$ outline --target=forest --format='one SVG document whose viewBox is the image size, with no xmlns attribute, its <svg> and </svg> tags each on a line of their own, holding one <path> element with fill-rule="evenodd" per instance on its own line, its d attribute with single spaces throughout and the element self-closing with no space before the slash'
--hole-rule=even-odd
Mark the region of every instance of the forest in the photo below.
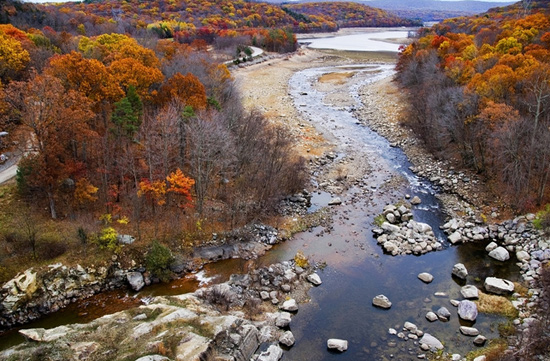
<svg viewBox="0 0 550 361">
<path fill-rule="evenodd" d="M 212 232 L 228 231 L 276 214 L 281 199 L 303 189 L 306 181 L 304 162 L 292 149 L 292 137 L 286 128 L 271 123 L 258 110 L 244 110 L 233 79 L 226 65 L 218 60 L 217 54 L 223 42 L 205 39 L 166 38 L 151 27 L 124 31 L 129 24 L 106 20 L 107 26 L 99 20 L 92 25 L 86 21 L 99 18 L 91 12 L 67 28 L 60 14 L 74 15 L 73 10 L 8 1 L 2 4 L 0 31 L 0 130 L 10 135 L 1 138 L 0 151 L 16 159 L 20 156 L 15 186 L 3 186 L 0 190 L 0 279 L 7 279 L 29 263 L 49 262 L 63 255 L 79 258 L 86 254 L 89 262 L 120 253 L 119 235 L 130 234 L 138 240 L 137 247 L 146 251 L 152 240 L 159 240 L 173 249 L 188 250 L 211 238 Z M 289 29 L 254 28 L 228 42 L 235 46 L 258 45 L 270 50 L 288 51 L 295 49 L 296 39 Z M 90 246 L 100 251 L 88 253 Z M 101 4 L 91 2 L 90 9 Z"/>
<path fill-rule="evenodd" d="M 408 92 L 409 108 L 407 121 L 429 148 L 442 158 L 455 160 L 483 175 L 488 181 L 496 195 L 522 211 L 533 210 L 549 201 L 550 151 L 550 45 L 550 9 L 547 1 L 528 1 L 502 8 L 494 9 L 480 15 L 447 20 L 429 29 L 421 29 L 419 39 L 400 51 L 397 80 Z"/>
</svg>

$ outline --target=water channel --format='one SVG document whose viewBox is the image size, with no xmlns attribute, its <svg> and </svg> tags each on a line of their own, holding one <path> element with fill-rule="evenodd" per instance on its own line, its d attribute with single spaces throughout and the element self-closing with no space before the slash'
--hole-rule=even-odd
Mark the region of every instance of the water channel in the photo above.
<svg viewBox="0 0 550 361">
<path fill-rule="evenodd" d="M 291 259 L 299 249 L 312 260 L 326 262 L 326 267 L 319 271 L 324 284 L 311 290 L 309 303 L 301 304 L 299 312 L 292 318 L 291 329 L 296 338 L 296 345 L 286 351 L 283 360 L 414 360 L 420 349 L 410 340 L 406 342 L 388 334 L 389 327 L 400 330 L 406 320 L 412 322 L 444 342 L 447 352 L 455 352 L 463 355 L 474 347 L 471 339 L 459 333 L 460 322 L 449 301 L 460 298 L 460 283 L 451 277 L 451 269 L 456 262 L 464 263 L 469 271 L 468 283 L 482 288 L 482 281 L 487 275 L 513 279 L 517 271 L 513 262 L 500 263 L 487 257 L 482 243 L 450 247 L 439 227 L 445 221 L 435 194 L 437 190 L 429 182 L 414 175 L 409 169 L 410 163 L 400 149 L 391 147 L 387 140 L 359 123 L 352 110 L 361 106 L 359 92 L 363 85 L 393 75 L 393 66 L 386 64 L 361 64 L 349 66 L 313 68 L 297 72 L 290 80 L 289 91 L 304 119 L 310 121 L 327 139 L 335 144 L 339 159 L 364 160 L 368 170 L 357 185 L 341 195 L 343 204 L 334 208 L 333 225 L 328 228 L 318 227 L 297 235 L 294 239 L 278 245 L 255 263 L 263 265 Z M 244 273 L 245 261 L 234 259 L 207 265 L 201 272 L 167 284 L 150 286 L 138 293 L 130 293 L 121 290 L 102 294 L 74 304 L 55 314 L 46 317 L 25 327 L 51 327 L 74 322 L 86 322 L 94 318 L 147 302 L 152 296 L 191 292 L 202 285 L 226 281 L 231 273 Z M 372 235 L 374 217 L 380 213 L 385 205 L 403 200 L 405 194 L 418 195 L 423 203 L 412 210 L 415 220 L 430 224 L 445 247 L 442 251 L 434 252 L 421 256 L 392 256 L 383 253 Z M 324 91 L 318 87 L 318 80 L 324 73 L 354 73 L 349 82 L 335 90 Z M 474 326 L 489 338 L 498 336 L 497 325 L 502 319 L 495 316 L 480 314 Z M 439 309 L 443 305 L 452 312 L 451 321 L 429 323 L 425 318 L 426 312 Z M 326 350 L 327 338 L 340 338 L 349 340 L 349 350 L 339 355 Z M 384 310 L 372 307 L 372 297 L 383 293 L 394 303 L 390 310 Z M 22 341 L 15 330 L 0 336 L 0 349 L 5 348 Z M 349 97 L 347 106 L 339 106 L 327 101 L 334 91 Z M 325 206 L 330 196 L 322 192 L 315 194 L 313 209 Z M 434 277 L 432 284 L 425 284 L 416 278 L 420 272 L 430 272 Z M 448 297 L 435 297 L 434 292 L 446 292 Z"/>
</svg>

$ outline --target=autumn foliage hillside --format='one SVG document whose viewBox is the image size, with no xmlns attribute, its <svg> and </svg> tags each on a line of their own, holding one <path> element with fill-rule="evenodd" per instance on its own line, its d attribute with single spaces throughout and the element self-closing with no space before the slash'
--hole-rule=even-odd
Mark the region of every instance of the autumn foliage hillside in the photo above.
<svg viewBox="0 0 550 361">
<path fill-rule="evenodd" d="M 113 31 L 90 36 L 86 31 L 55 30 L 56 18 L 51 18 L 48 8 L 6 2 L 0 9 L 7 18 L 20 25 L 0 24 L 0 131 L 10 134 L 1 138 L 0 152 L 8 154 L 11 162 L 18 160 L 17 186 L 0 186 L 0 279 L 11 276 L 32 261 L 48 261 L 66 253 L 85 254 L 88 247 L 105 252 L 122 252 L 117 237 L 121 232 L 136 237 L 143 248 L 153 239 L 161 240 L 173 249 L 190 251 L 216 231 L 230 230 L 275 214 L 281 198 L 305 187 L 303 160 L 292 151 L 292 138 L 285 128 L 272 124 L 257 111 L 245 111 L 228 68 L 213 58 L 202 42 L 196 41 L 191 45 L 160 38 L 153 31 L 145 29 L 124 33 Z M 52 26 L 33 27 L 38 21 Z M 94 27 L 94 31 L 111 29 Z"/>
<path fill-rule="evenodd" d="M 527 209 L 549 201 L 550 145 L 550 14 L 549 3 L 545 1 L 528 1 L 490 11 L 481 15 L 447 20 L 429 29 L 422 29 L 420 38 L 401 52 L 398 67 L 398 80 L 409 92 L 410 109 L 408 121 L 424 139 L 427 145 L 442 157 L 459 159 L 463 164 L 485 175 L 506 199 L 521 209 Z"/>
</svg>

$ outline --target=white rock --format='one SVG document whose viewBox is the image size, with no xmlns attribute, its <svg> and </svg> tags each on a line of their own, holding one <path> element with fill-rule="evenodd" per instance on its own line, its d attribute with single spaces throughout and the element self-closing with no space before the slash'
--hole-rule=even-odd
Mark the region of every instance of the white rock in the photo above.
<svg viewBox="0 0 550 361">
<path fill-rule="evenodd" d="M 498 244 L 495 242 L 491 242 L 486 246 L 485 250 L 488 252 L 491 252 L 492 251 L 498 247 Z"/>
<path fill-rule="evenodd" d="M 486 277 L 484 284 L 485 290 L 492 293 L 501 295 L 511 293 L 514 291 L 515 286 L 511 281 L 499 278 L 493 277 Z"/>
<path fill-rule="evenodd" d="M 307 280 L 311 283 L 316 286 L 321 285 L 322 283 L 320 276 L 316 273 L 312 273 L 307 276 Z"/>
<path fill-rule="evenodd" d="M 488 253 L 490 257 L 500 261 L 505 261 L 509 259 L 510 257 L 509 253 L 507 249 L 503 247 L 498 247 Z"/>
<path fill-rule="evenodd" d="M 426 314 L 425 318 L 431 322 L 433 322 L 437 320 L 438 318 L 436 314 L 434 312 L 430 311 Z"/>
<path fill-rule="evenodd" d="M 530 260 L 530 256 L 528 252 L 522 250 L 517 252 L 516 251 L 516 256 L 519 261 L 528 261 Z"/>
<path fill-rule="evenodd" d="M 289 347 L 293 346 L 295 342 L 295 338 L 291 331 L 287 331 L 283 333 L 279 339 L 279 342 L 284 345 L 288 347 Z"/>
<path fill-rule="evenodd" d="M 458 263 L 454 265 L 452 271 L 452 275 L 453 275 L 461 279 L 466 279 L 468 275 L 468 272 L 465 266 L 461 263 Z"/>
<path fill-rule="evenodd" d="M 283 354 L 283 350 L 277 345 L 270 345 L 267 350 L 261 353 L 260 354 L 256 360 L 259 361 L 276 361 L 280 360 Z"/>
<path fill-rule="evenodd" d="M 328 349 L 334 349 L 338 351 L 343 352 L 347 350 L 348 346 L 348 342 L 347 340 L 337 339 L 328 339 L 327 341 L 327 345 Z"/>
<path fill-rule="evenodd" d="M 462 287 L 460 292 L 465 299 L 475 299 L 479 298 L 479 294 L 478 289 L 476 286 L 472 285 L 466 285 Z"/>
<path fill-rule="evenodd" d="M 426 332 L 420 340 L 419 343 L 427 346 L 432 350 L 442 350 L 444 347 L 442 343 L 436 338 L 430 334 Z"/>
<path fill-rule="evenodd" d="M 459 231 L 455 231 L 455 232 L 448 236 L 448 240 L 453 244 L 455 244 L 461 242 L 462 242 L 462 236 L 460 232 Z"/>
<path fill-rule="evenodd" d="M 388 309 L 390 308 L 392 304 L 388 298 L 384 295 L 378 295 L 374 297 L 372 302 L 374 306 L 376 306 L 382 308 Z"/>
<path fill-rule="evenodd" d="M 278 312 L 275 321 L 275 325 L 280 328 L 282 328 L 286 327 L 290 324 L 291 320 L 291 314 L 287 312 Z"/>
<path fill-rule="evenodd" d="M 461 326 L 460 327 L 460 332 L 465 335 L 470 336 L 478 336 L 479 334 L 479 330 L 473 327 Z"/>
<path fill-rule="evenodd" d="M 486 361 L 486 356 L 484 355 L 480 355 L 482 356 L 479 356 L 473 359 L 475 360 L 472 361 Z"/>
<path fill-rule="evenodd" d="M 294 299 L 290 299 L 286 301 L 285 301 L 281 307 L 284 311 L 294 312 L 298 310 L 298 306 L 296 301 Z"/>
<path fill-rule="evenodd" d="M 129 272 L 127 275 L 127 280 L 130 285 L 134 291 L 138 291 L 142 288 L 144 287 L 145 283 L 143 275 L 139 272 Z"/>
<path fill-rule="evenodd" d="M 164 356 L 160 355 L 146 355 L 148 356 L 144 356 L 137 359 L 134 361 L 170 361 L 170 359 Z"/>
<path fill-rule="evenodd" d="M 432 282 L 434 277 L 430 273 L 424 272 L 422 274 L 421 272 L 418 276 L 419 279 L 426 283 L 430 283 Z"/>
<path fill-rule="evenodd" d="M 342 204 L 342 200 L 338 197 L 336 197 L 332 199 L 328 202 L 328 205 L 338 205 Z"/>
</svg>

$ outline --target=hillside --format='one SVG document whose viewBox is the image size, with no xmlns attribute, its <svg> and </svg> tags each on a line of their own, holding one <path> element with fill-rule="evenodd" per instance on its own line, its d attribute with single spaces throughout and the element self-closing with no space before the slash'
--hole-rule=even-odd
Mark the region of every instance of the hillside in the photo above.
<svg viewBox="0 0 550 361">
<path fill-rule="evenodd" d="M 259 2 L 219 0 L 210 1 L 160 0 L 144 2 L 137 0 L 89 0 L 79 3 L 68 3 L 53 5 L 36 5 L 38 9 L 48 14 L 44 18 L 28 19 L 29 23 L 36 27 L 47 25 L 59 31 L 79 31 L 88 35 L 97 35 L 104 32 L 125 30 L 155 28 L 163 37 L 171 37 L 177 32 L 183 32 L 184 37 L 189 38 L 201 33 L 201 37 L 213 38 L 217 32 L 242 32 L 248 29 L 263 28 L 267 29 L 278 28 L 287 28 L 295 32 L 334 31 L 341 27 L 370 26 L 408 26 L 419 25 L 418 22 L 401 19 L 384 11 L 367 6 L 354 3 L 324 3 L 314 11 L 304 9 L 303 13 L 290 6 L 283 6 Z"/>
<path fill-rule="evenodd" d="M 398 64 L 400 83 L 410 91 L 410 109 L 408 122 L 425 141 L 428 146 L 442 157 L 459 160 L 459 164 L 472 168 L 483 175 L 492 183 L 497 195 L 521 210 L 532 209 L 550 201 L 550 149 L 547 145 L 550 140 L 550 33 L 549 3 L 545 1 L 532 1 L 491 10 L 484 14 L 447 20 L 426 31 L 423 36 L 403 51 Z"/>
</svg>

